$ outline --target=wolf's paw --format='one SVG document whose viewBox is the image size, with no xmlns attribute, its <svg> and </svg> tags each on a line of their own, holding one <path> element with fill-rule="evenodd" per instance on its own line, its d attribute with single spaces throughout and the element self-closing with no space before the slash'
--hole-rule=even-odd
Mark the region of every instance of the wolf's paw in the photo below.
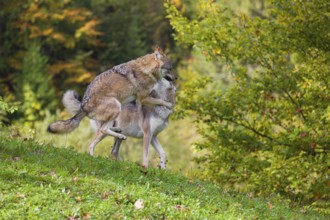
<svg viewBox="0 0 330 220">
<path fill-rule="evenodd" d="M 138 163 L 136 163 L 136 165 L 142 168 L 142 169 L 139 171 L 145 175 L 149 174 L 148 173 L 148 167 L 149 166 Z"/>
<path fill-rule="evenodd" d="M 165 163 L 160 163 L 158 166 L 159 169 L 166 169 L 166 167 Z"/>
<path fill-rule="evenodd" d="M 165 106 L 168 108 L 172 109 L 173 108 L 173 104 L 168 102 L 167 102 Z"/>
<path fill-rule="evenodd" d="M 118 138 L 124 140 L 128 139 L 127 138 L 126 136 L 122 134 L 118 134 Z"/>
<path fill-rule="evenodd" d="M 90 156 L 94 156 L 94 149 L 90 147 L 89 146 L 89 150 L 88 151 Z"/>
</svg>

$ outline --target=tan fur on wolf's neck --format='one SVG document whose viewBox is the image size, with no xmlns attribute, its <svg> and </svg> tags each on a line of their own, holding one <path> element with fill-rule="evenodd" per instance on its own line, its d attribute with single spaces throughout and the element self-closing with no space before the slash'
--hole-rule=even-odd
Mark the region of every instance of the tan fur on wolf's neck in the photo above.
<svg viewBox="0 0 330 220">
<path fill-rule="evenodd" d="M 148 54 L 148 55 L 138 58 L 135 60 L 134 60 L 135 62 L 130 61 L 130 62 L 126 63 L 133 68 L 131 69 L 137 70 L 138 73 L 141 72 L 145 74 L 152 72 L 157 81 L 160 80 L 161 77 L 158 71 L 157 70 L 159 69 L 159 65 L 158 62 L 155 62 L 156 57 L 152 54 Z"/>
</svg>

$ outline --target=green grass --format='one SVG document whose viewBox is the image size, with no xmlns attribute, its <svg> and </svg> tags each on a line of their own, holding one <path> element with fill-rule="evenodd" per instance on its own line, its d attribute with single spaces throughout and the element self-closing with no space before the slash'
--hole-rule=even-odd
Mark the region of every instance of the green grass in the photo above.
<svg viewBox="0 0 330 220">
<path fill-rule="evenodd" d="M 98 219 L 232 219 L 326 219 L 326 217 L 314 212 L 303 211 L 299 208 L 290 208 L 283 202 L 274 201 L 270 198 L 263 200 L 229 192 L 225 192 L 212 184 L 195 179 L 189 179 L 179 174 L 156 169 L 149 169 L 147 173 L 134 163 L 124 162 L 120 163 L 101 157 L 93 158 L 84 153 L 78 153 L 72 149 L 63 149 L 45 145 L 40 145 L 30 140 L 24 141 L 0 137 L 0 219 L 81 219 L 85 218 Z M 143 200 L 143 207 L 137 208 L 137 200 Z"/>
</svg>

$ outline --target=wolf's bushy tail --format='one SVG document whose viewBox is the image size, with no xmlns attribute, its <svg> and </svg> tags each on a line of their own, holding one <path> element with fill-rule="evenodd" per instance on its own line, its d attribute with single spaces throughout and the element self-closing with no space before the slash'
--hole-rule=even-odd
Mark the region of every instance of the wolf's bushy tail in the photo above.
<svg viewBox="0 0 330 220">
<path fill-rule="evenodd" d="M 78 113 L 81 107 L 81 102 L 79 100 L 78 94 L 73 90 L 67 90 L 63 96 L 62 101 L 62 102 L 66 109 L 69 113 L 74 114 Z"/>
<path fill-rule="evenodd" d="M 78 127 L 80 123 L 81 120 L 86 116 L 86 112 L 80 111 L 77 114 L 70 119 L 66 120 L 63 120 L 51 123 L 46 130 L 51 133 L 55 133 L 59 134 L 68 133 L 72 131 Z"/>
<path fill-rule="evenodd" d="M 58 121 L 52 123 L 48 126 L 47 131 L 51 133 L 55 133 L 59 134 L 68 133 L 72 131 L 79 126 L 80 122 L 86 115 L 86 113 L 81 110 L 81 103 L 78 98 L 78 94 L 74 91 L 73 90 L 69 90 L 63 95 L 62 102 L 65 107 L 70 113 L 75 114 L 71 119 Z"/>
</svg>

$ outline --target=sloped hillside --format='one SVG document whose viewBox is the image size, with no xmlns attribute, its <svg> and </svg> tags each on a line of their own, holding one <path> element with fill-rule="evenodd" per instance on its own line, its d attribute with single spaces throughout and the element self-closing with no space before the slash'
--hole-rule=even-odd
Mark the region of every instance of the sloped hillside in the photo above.
<svg viewBox="0 0 330 220">
<path fill-rule="evenodd" d="M 85 154 L 78 153 L 72 149 L 61 149 L 46 145 L 41 145 L 29 140 L 25 141 L 0 137 L 0 219 L 7 219 L 227 219 L 327 219 L 321 215 L 297 208 L 291 208 L 283 203 L 271 198 L 264 200 L 237 194 L 233 192 L 224 192 L 213 184 L 194 179 L 189 179 L 181 175 L 166 171 L 155 169 L 149 169 L 147 173 L 135 164 L 126 162 L 119 163 L 103 158 L 93 158 Z"/>
</svg>

